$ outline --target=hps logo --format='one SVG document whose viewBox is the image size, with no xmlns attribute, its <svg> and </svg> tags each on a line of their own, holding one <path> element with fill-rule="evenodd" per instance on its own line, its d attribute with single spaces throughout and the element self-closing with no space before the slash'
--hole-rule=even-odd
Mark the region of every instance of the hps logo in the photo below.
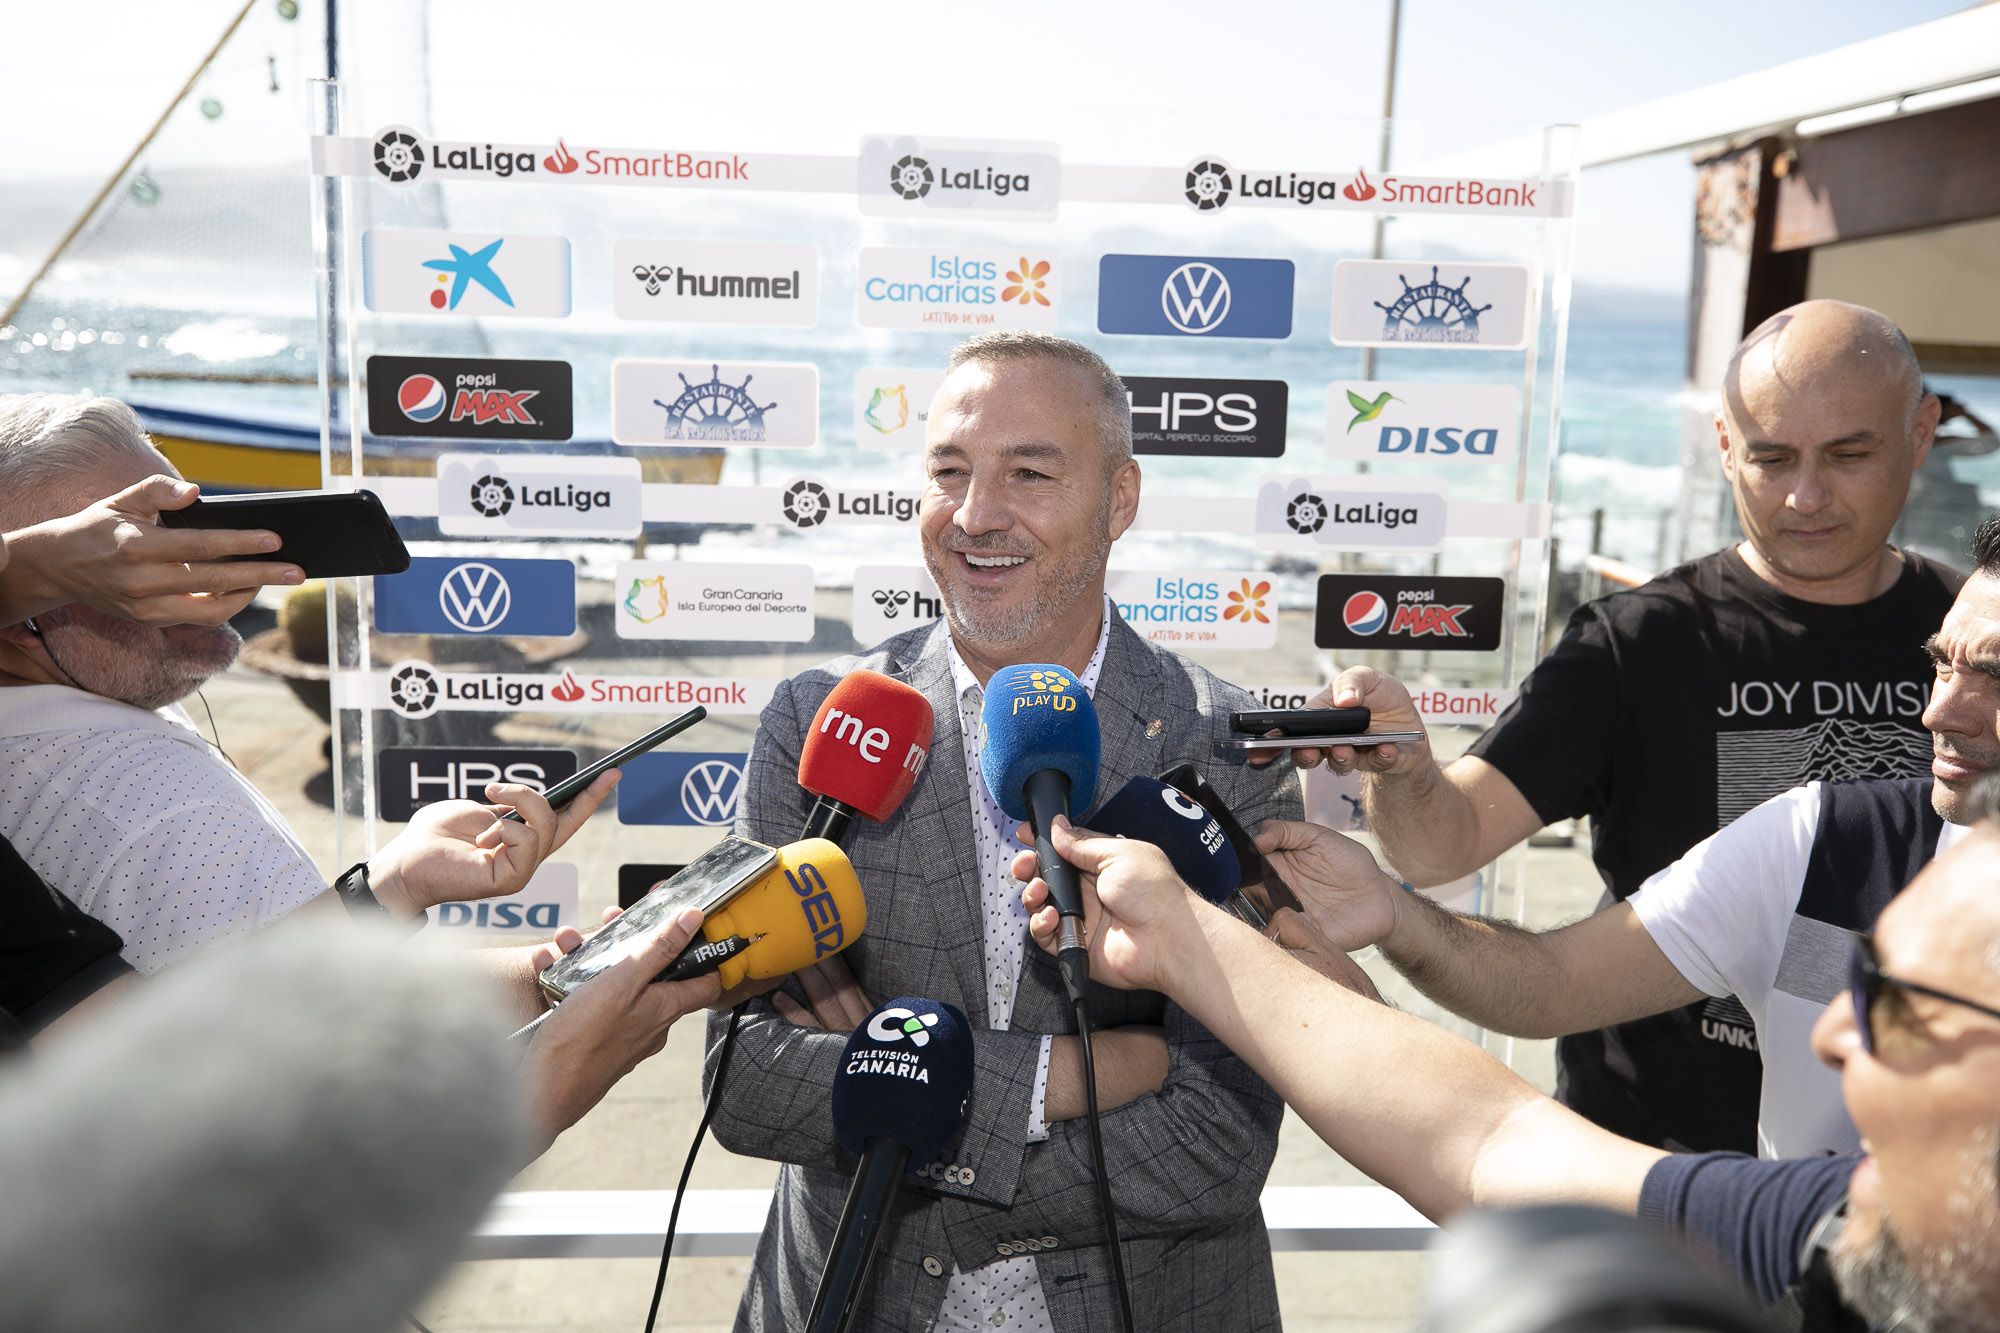
<svg viewBox="0 0 2000 1333">
<path fill-rule="evenodd" d="M 882 1043 L 893 1043 L 906 1039 L 914 1046 L 920 1048 L 929 1043 L 929 1030 L 939 1024 L 939 1015 L 928 1013 L 919 1015 L 908 1009 L 900 1007 L 889 1007 L 880 1011 L 869 1020 L 867 1030 L 870 1037 Z"/>
</svg>

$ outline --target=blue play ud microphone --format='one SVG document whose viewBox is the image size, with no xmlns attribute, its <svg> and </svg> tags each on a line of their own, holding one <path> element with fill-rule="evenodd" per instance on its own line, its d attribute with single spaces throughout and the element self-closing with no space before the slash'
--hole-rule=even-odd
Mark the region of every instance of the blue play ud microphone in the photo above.
<svg viewBox="0 0 2000 1333">
<path fill-rule="evenodd" d="M 1197 802 L 1154 777 L 1135 775 L 1085 822 L 1093 830 L 1151 844 L 1164 851 L 1178 876 L 1205 900 L 1226 908 L 1241 886 L 1240 864 L 1219 822 Z"/>
<path fill-rule="evenodd" d="M 831 1118 L 838 1143 L 861 1159 L 826 1259 L 807 1326 L 808 1333 L 834 1333 L 848 1328 L 871 1265 L 896 1187 L 912 1160 L 926 1164 L 936 1159 L 961 1126 L 974 1077 L 973 1044 L 966 1016 L 954 1006 L 925 999 L 900 996 L 877 1009 L 850 1036 L 832 1086 Z"/>
<path fill-rule="evenodd" d="M 1083 913 L 1081 885 L 1076 870 L 1060 857 L 1050 840 L 1050 829 L 1058 813 L 1078 822 L 1093 796 L 1097 780 L 1101 743 L 1099 723 L 1091 699 L 1075 675 L 1057 664 L 1030 664 L 1001 668 L 986 684 L 982 717 L 981 768 L 988 790 L 1011 818 L 1027 821 L 1033 830 L 1037 869 L 1061 918 L 1058 962 L 1071 1003 L 1082 1002 L 1088 982 L 1088 954 L 1082 935 Z"/>
</svg>

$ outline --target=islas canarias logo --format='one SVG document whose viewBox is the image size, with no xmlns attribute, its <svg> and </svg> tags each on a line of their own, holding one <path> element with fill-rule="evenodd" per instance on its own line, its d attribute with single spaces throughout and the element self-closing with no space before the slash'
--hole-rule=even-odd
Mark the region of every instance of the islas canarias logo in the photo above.
<svg viewBox="0 0 2000 1333">
<path fill-rule="evenodd" d="M 669 604 L 665 574 L 648 577 L 637 577 L 633 579 L 622 603 L 625 612 L 641 623 L 648 624 L 661 620 L 667 613 Z"/>
<path fill-rule="evenodd" d="M 1228 593 L 1227 598 L 1230 604 L 1222 610 L 1223 620 L 1241 620 L 1245 625 L 1253 621 L 1268 625 L 1271 621 L 1264 608 L 1272 590 L 1272 583 L 1268 580 L 1259 580 L 1254 585 L 1250 579 L 1244 577 L 1239 588 Z"/>
</svg>

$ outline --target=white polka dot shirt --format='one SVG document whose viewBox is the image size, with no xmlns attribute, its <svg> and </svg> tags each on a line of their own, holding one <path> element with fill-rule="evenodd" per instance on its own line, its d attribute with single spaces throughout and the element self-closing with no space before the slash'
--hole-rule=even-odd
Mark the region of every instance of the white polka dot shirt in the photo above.
<svg viewBox="0 0 2000 1333">
<path fill-rule="evenodd" d="M 142 973 L 154 972 L 216 940 L 246 933 L 322 894 L 327 884 L 278 811 L 199 734 L 178 706 L 151 712 L 61 685 L 0 687 L 0 830 L 43 879 L 121 935 L 125 959 Z"/>
<path fill-rule="evenodd" d="M 1018 822 L 1007 816 L 985 785 L 979 751 L 984 690 L 952 645 L 950 661 L 959 703 L 978 864 L 982 867 L 983 957 L 990 1028 L 1008 1029 L 1027 942 L 1027 914 L 1009 867 L 1020 846 L 1013 833 Z M 1052 1324 L 1032 1256 L 997 1261 L 968 1273 L 954 1268 L 936 1326 L 940 1333 L 1052 1333 Z M 1043 1037 L 1024 1141 L 1046 1141 L 1045 1105 L 1051 1038 Z M 1094 693 L 1108 646 L 1109 598 L 1094 653 L 1078 680 L 1085 690 Z"/>
</svg>

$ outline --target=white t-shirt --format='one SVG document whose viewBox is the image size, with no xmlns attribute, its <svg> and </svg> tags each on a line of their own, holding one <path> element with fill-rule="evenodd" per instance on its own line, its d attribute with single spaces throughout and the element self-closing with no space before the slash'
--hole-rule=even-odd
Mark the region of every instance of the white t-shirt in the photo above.
<svg viewBox="0 0 2000 1333">
<path fill-rule="evenodd" d="M 1754 1019 L 1763 1069 L 1758 1136 L 1762 1157 L 1793 1157 L 1854 1151 L 1859 1136 L 1843 1105 L 1839 1076 L 1812 1053 L 1810 1035 L 1825 1007 L 1844 983 L 1844 969 L 1810 968 L 1809 994 L 1795 994 L 1777 984 L 1788 944 L 1824 953 L 1829 942 L 1816 937 L 1834 929 L 1796 916 L 1818 828 L 1823 784 L 1816 782 L 1775 796 L 1688 851 L 1681 859 L 1653 876 L 1627 900 L 1654 942 L 1688 982 L 1712 997 L 1736 995 Z M 1948 850 L 1967 830 L 1947 822 L 1932 855 Z"/>
<path fill-rule="evenodd" d="M 197 732 L 177 705 L 151 712 L 59 684 L 0 688 L 0 831 L 41 878 L 120 934 L 125 959 L 141 972 L 152 973 L 216 940 L 245 933 L 322 894 L 327 884 L 278 811 Z"/>
</svg>

